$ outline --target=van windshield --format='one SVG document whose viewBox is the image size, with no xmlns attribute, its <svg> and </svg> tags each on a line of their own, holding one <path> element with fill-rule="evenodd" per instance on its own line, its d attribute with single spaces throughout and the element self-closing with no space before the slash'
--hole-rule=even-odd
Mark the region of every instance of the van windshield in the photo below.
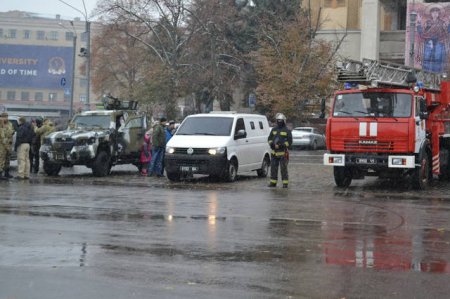
<svg viewBox="0 0 450 299">
<path fill-rule="evenodd" d="M 230 136 L 233 122 L 234 119 L 230 117 L 191 117 L 186 119 L 177 131 L 176 135 L 200 135 L 223 136 Z"/>
</svg>

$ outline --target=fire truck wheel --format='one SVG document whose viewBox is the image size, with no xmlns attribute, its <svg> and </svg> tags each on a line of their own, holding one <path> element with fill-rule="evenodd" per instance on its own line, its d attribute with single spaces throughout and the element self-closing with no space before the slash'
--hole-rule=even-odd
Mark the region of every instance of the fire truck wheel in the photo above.
<svg viewBox="0 0 450 299">
<path fill-rule="evenodd" d="M 335 165 L 334 170 L 334 176 L 335 182 L 338 187 L 342 187 L 345 188 L 350 186 L 352 179 L 352 175 L 350 169 L 347 167 L 336 167 Z"/>
<path fill-rule="evenodd" d="M 412 177 L 412 179 L 413 187 L 418 190 L 422 190 L 426 189 L 429 185 L 431 177 L 431 174 L 430 159 L 428 154 L 424 154 L 420 161 L 420 166 L 414 169 L 414 173 Z"/>
</svg>

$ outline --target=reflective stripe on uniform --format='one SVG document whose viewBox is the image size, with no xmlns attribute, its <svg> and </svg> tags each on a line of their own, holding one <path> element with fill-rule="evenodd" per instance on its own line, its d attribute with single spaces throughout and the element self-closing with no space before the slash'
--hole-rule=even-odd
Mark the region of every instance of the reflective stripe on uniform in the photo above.
<svg viewBox="0 0 450 299">
<path fill-rule="evenodd" d="M 275 180 L 271 179 L 270 182 L 270 183 L 275 184 L 277 183 L 277 180 Z"/>
<path fill-rule="evenodd" d="M 289 182 L 288 180 L 283 180 L 282 183 L 287 185 Z"/>
<path fill-rule="evenodd" d="M 284 150 L 283 152 L 278 152 L 272 151 L 272 155 L 274 156 L 281 157 L 279 156 L 284 156 L 285 154 Z"/>
<path fill-rule="evenodd" d="M 288 136 L 288 133 L 283 131 L 279 133 L 281 134 L 279 135 L 284 136 Z"/>
</svg>

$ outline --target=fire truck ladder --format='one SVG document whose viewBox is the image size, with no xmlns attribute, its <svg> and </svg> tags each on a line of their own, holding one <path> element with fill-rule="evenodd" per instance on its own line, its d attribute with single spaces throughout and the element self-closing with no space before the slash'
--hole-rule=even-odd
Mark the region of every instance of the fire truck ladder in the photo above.
<svg viewBox="0 0 450 299">
<path fill-rule="evenodd" d="M 338 81 L 343 82 L 349 82 L 367 85 L 385 85 L 392 86 L 409 87 L 411 82 L 411 78 L 415 75 L 417 82 L 421 82 L 423 88 L 430 90 L 439 91 L 440 89 L 441 78 L 440 74 L 425 71 L 393 63 L 380 62 L 375 60 L 365 59 L 362 62 L 348 59 L 342 62 L 342 65 L 338 66 Z"/>
</svg>

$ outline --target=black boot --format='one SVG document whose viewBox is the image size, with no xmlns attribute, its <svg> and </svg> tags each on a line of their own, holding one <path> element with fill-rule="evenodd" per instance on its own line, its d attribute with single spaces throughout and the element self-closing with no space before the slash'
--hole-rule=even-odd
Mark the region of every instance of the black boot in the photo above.
<svg viewBox="0 0 450 299">
<path fill-rule="evenodd" d="M 8 178 L 4 177 L 3 172 L 4 171 L 0 171 L 0 180 L 5 180 Z"/>
<path fill-rule="evenodd" d="M 10 169 L 6 170 L 5 169 L 4 176 L 6 179 L 10 179 L 14 177 L 9 174 L 9 170 Z"/>
</svg>

